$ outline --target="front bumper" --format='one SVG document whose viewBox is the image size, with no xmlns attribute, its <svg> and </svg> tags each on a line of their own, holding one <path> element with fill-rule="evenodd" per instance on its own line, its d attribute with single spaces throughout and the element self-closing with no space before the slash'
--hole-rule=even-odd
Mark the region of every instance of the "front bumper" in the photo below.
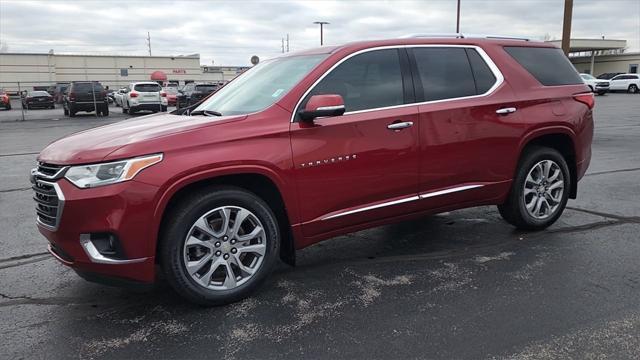
<svg viewBox="0 0 640 360">
<path fill-rule="evenodd" d="M 154 203 L 157 187 L 132 180 L 117 184 L 87 189 L 79 189 L 63 178 L 54 182 L 64 201 L 59 211 L 60 215 L 56 226 L 49 226 L 38 220 L 38 229 L 49 241 L 49 251 L 64 264 L 73 268 L 78 272 L 95 274 L 100 277 L 115 278 L 133 282 L 150 283 L 155 280 L 155 240 L 149 235 L 153 233 L 149 227 L 152 222 Z M 118 238 L 123 257 L 113 258 L 102 255 L 91 241 L 90 234 L 111 234 Z"/>
</svg>

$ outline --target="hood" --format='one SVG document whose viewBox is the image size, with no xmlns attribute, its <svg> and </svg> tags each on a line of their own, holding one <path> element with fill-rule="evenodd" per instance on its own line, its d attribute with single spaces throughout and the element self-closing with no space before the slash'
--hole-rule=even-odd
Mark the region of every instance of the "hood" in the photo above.
<svg viewBox="0 0 640 360">
<path fill-rule="evenodd" d="M 128 120 L 75 133 L 60 139 L 47 146 L 38 157 L 38 161 L 62 165 L 77 164 L 99 162 L 103 160 L 111 153 L 126 145 L 137 143 L 142 143 L 196 129 L 213 126 L 231 121 L 246 118 L 246 115 L 217 117 L 197 116 L 185 116 L 166 114 L 156 114 Z M 145 154 L 131 154 L 132 157 Z M 157 149 L 158 153 L 164 149 Z"/>
</svg>

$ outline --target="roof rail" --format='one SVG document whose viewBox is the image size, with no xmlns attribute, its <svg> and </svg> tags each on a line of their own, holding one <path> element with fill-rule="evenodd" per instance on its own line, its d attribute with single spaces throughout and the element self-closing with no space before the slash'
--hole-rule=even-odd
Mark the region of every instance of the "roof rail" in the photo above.
<svg viewBox="0 0 640 360">
<path fill-rule="evenodd" d="M 513 36 L 493 35 L 464 34 L 460 33 L 439 33 L 434 34 L 411 34 L 400 37 L 403 38 L 476 38 L 499 39 L 516 40 L 527 41 L 531 41 L 529 38 Z"/>
<path fill-rule="evenodd" d="M 464 38 L 463 34 L 459 33 L 437 33 L 431 34 L 427 33 L 423 34 L 421 33 L 417 33 L 419 34 L 410 34 L 403 36 L 400 37 L 403 38 Z"/>
</svg>

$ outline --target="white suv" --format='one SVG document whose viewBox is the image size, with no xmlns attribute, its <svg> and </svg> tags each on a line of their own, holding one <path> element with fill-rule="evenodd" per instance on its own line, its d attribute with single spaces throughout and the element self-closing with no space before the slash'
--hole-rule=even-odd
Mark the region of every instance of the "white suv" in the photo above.
<svg viewBox="0 0 640 360">
<path fill-rule="evenodd" d="M 167 112 L 167 101 L 166 94 L 158 83 L 154 82 L 136 82 L 131 84 L 127 87 L 129 91 L 122 95 L 122 104 L 123 113 L 127 113 L 132 114 L 141 110 L 146 110 L 154 112 Z"/>
<path fill-rule="evenodd" d="M 637 74 L 621 74 L 614 77 L 610 80 L 610 90 L 615 91 L 626 91 L 632 93 L 636 93 L 640 92 L 640 76 Z"/>
<path fill-rule="evenodd" d="M 599 95 L 603 95 L 610 90 L 609 80 L 598 79 L 589 74 L 584 73 L 580 73 L 580 76 L 585 84 L 588 85 L 592 92 L 596 93 Z"/>
</svg>

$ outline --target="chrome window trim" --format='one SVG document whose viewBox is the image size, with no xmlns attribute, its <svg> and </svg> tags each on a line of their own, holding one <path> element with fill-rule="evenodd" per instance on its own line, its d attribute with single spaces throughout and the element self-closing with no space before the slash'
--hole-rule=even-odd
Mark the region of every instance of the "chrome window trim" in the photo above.
<svg viewBox="0 0 640 360">
<path fill-rule="evenodd" d="M 492 94 L 504 81 L 504 76 L 488 54 L 480 47 L 476 45 L 440 44 L 417 44 L 415 45 L 393 45 L 376 47 L 360 50 L 349 55 L 343 58 L 336 63 L 317 79 L 303 94 L 296 104 L 292 113 L 290 121 L 292 123 L 296 122 L 295 117 L 302 102 L 311 91 L 327 76 L 336 68 L 344 62 L 349 59 L 360 54 L 373 51 L 391 49 L 430 48 L 436 47 L 455 48 L 466 48 L 476 50 L 481 57 L 485 62 L 492 72 L 496 80 L 492 87 L 482 94 L 460 97 L 435 100 L 397 105 L 346 112 L 342 115 L 356 114 L 374 111 L 384 110 L 414 106 L 425 105 L 449 101 L 453 101 L 484 97 Z"/>
<path fill-rule="evenodd" d="M 329 106 L 319 107 L 315 110 L 317 111 L 332 110 L 338 110 L 346 108 L 343 106 L 345 105 L 338 105 L 334 106 Z"/>
<path fill-rule="evenodd" d="M 430 192 L 420 194 L 416 196 L 412 196 L 377 204 L 354 209 L 352 210 L 341 212 L 328 216 L 322 217 L 321 220 L 327 220 L 352 214 L 385 207 L 429 198 L 459 192 L 482 187 L 485 185 L 483 184 L 470 184 L 468 185 L 458 186 L 446 189 Z"/>
<path fill-rule="evenodd" d="M 52 186 L 58 198 L 58 210 L 56 215 L 56 219 L 55 226 L 51 226 L 47 224 L 43 223 L 38 215 L 36 215 L 36 220 L 37 224 L 51 231 L 57 231 L 60 223 L 64 207 L 65 202 L 65 198 L 63 193 L 59 185 L 55 182 L 50 182 L 37 179 L 35 181 L 48 185 Z"/>
</svg>

